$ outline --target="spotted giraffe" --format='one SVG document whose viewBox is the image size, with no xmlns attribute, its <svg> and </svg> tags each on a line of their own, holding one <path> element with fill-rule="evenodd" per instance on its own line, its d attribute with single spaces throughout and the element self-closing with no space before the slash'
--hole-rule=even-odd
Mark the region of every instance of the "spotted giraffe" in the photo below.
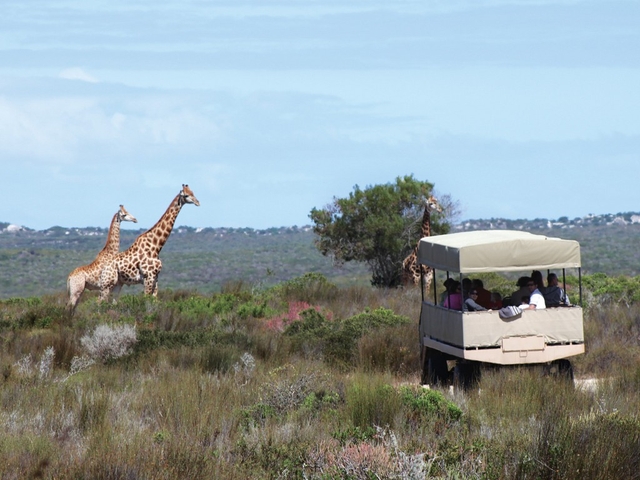
<svg viewBox="0 0 640 480">
<path fill-rule="evenodd" d="M 101 274 L 104 267 L 119 252 L 120 242 L 120 227 L 121 222 L 126 221 L 137 223 L 137 219 L 130 214 L 121 204 L 117 213 L 113 216 L 108 233 L 106 244 L 91 264 L 78 267 L 69 274 L 67 281 L 67 292 L 69 297 L 67 308 L 70 314 L 73 314 L 80 298 L 85 289 L 92 290 L 100 290 L 101 286 Z"/>
<path fill-rule="evenodd" d="M 188 185 L 183 184 L 180 192 L 173 200 L 166 211 L 154 226 L 139 236 L 128 249 L 117 254 L 109 264 L 103 269 L 102 276 L 100 299 L 104 301 L 114 292 L 118 293 L 122 285 L 144 284 L 144 294 L 156 296 L 158 276 L 162 268 L 162 263 L 158 256 L 171 233 L 176 219 L 183 205 L 190 203 L 199 206 L 199 202 Z"/>
<path fill-rule="evenodd" d="M 402 265 L 403 273 L 403 284 L 406 285 L 412 283 L 419 286 L 422 275 L 424 278 L 424 284 L 425 292 L 429 290 L 433 277 L 433 273 L 432 269 L 423 265 L 419 265 L 417 260 L 419 244 L 421 238 L 431 236 L 431 212 L 435 211 L 442 214 L 442 208 L 435 197 L 432 194 L 426 201 L 422 222 L 420 238 L 412 252 L 405 258 Z"/>
</svg>

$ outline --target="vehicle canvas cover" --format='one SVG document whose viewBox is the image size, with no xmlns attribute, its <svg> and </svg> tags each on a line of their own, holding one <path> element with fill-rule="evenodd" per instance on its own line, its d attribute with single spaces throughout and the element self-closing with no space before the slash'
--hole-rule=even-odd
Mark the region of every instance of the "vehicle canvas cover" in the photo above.
<svg viewBox="0 0 640 480">
<path fill-rule="evenodd" d="M 536 270 L 570 268 L 577 268 L 581 267 L 580 248 L 578 241 L 562 239 L 513 230 L 481 230 L 426 237 L 420 239 L 418 258 L 419 262 L 439 270 L 463 273 L 479 273 L 483 272 Z"/>
</svg>

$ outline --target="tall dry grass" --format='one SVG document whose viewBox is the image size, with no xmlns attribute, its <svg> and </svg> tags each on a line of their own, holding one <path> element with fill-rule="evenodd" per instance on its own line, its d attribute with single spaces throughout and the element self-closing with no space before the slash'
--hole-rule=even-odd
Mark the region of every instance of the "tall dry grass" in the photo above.
<svg viewBox="0 0 640 480">
<path fill-rule="evenodd" d="M 204 296 L 193 292 L 166 292 L 156 300 L 124 295 L 117 305 L 98 305 L 93 298 L 83 299 L 73 320 L 64 317 L 63 296 L 0 303 L 0 371 L 0 478 L 118 478 L 188 479 L 213 478 L 499 478 L 638 478 L 640 435 L 640 378 L 638 334 L 640 308 L 633 306 L 589 304 L 585 319 L 587 353 L 573 360 L 577 378 L 597 377 L 602 380 L 590 389 L 572 386 L 533 369 L 509 368 L 483 370 L 477 388 L 470 390 L 424 389 L 420 384 L 417 324 L 420 297 L 417 289 L 388 291 L 361 287 L 334 287 L 315 275 L 274 289 L 258 290 L 236 285 L 217 295 Z M 102 358 L 82 343 L 101 327 L 135 326 L 136 343 L 117 357 Z"/>
</svg>

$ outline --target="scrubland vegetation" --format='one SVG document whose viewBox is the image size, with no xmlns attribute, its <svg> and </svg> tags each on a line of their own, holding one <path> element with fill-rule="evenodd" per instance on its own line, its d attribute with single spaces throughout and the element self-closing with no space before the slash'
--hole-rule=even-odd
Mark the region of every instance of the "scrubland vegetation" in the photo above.
<svg viewBox="0 0 640 480">
<path fill-rule="evenodd" d="M 419 385 L 420 373 L 417 328 L 420 298 L 418 289 L 377 289 L 359 286 L 336 286 L 321 275 L 308 274 L 270 287 L 227 282 L 219 293 L 161 290 L 158 300 L 137 294 L 121 296 L 117 304 L 97 304 L 95 295 L 85 293 L 72 320 L 65 315 L 63 294 L 0 301 L 0 384 L 0 470 L 2 478 L 147 479 L 186 479 L 307 478 L 311 479 L 440 478 L 533 479 L 634 478 L 640 476 L 640 310 L 635 279 L 586 276 L 584 294 L 587 353 L 572 360 L 577 379 L 600 378 L 596 388 L 586 388 L 541 375 L 536 369 L 499 369 L 483 371 L 477 388 L 465 392 L 448 388 L 426 389 Z M 486 278 L 485 286 L 499 288 L 498 279 Z"/>
</svg>

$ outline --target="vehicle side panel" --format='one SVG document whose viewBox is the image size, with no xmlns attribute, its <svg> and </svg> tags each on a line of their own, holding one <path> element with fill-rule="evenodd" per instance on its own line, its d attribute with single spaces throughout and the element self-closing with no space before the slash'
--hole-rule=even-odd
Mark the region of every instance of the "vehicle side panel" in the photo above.
<svg viewBox="0 0 640 480">
<path fill-rule="evenodd" d="M 505 364 L 530 363 L 534 357 L 540 359 L 549 357 L 560 358 L 564 355 L 575 355 L 584 351 L 583 313 L 581 307 L 564 307 L 524 311 L 520 317 L 506 321 L 499 317 L 498 311 L 466 312 L 451 310 L 423 301 L 420 325 L 420 333 L 424 345 L 464 358 L 476 358 L 478 354 L 464 352 L 481 349 L 499 349 L 503 358 L 496 358 L 497 352 L 493 352 L 488 362 Z M 554 355 L 549 352 L 550 346 L 573 345 L 572 348 L 556 349 Z M 544 349 L 540 349 L 540 336 L 544 341 Z M 521 353 L 531 351 L 531 358 Z M 523 346 L 514 348 L 514 344 Z M 559 351 L 567 350 L 564 354 Z M 539 352 L 533 355 L 534 350 Z"/>
</svg>

